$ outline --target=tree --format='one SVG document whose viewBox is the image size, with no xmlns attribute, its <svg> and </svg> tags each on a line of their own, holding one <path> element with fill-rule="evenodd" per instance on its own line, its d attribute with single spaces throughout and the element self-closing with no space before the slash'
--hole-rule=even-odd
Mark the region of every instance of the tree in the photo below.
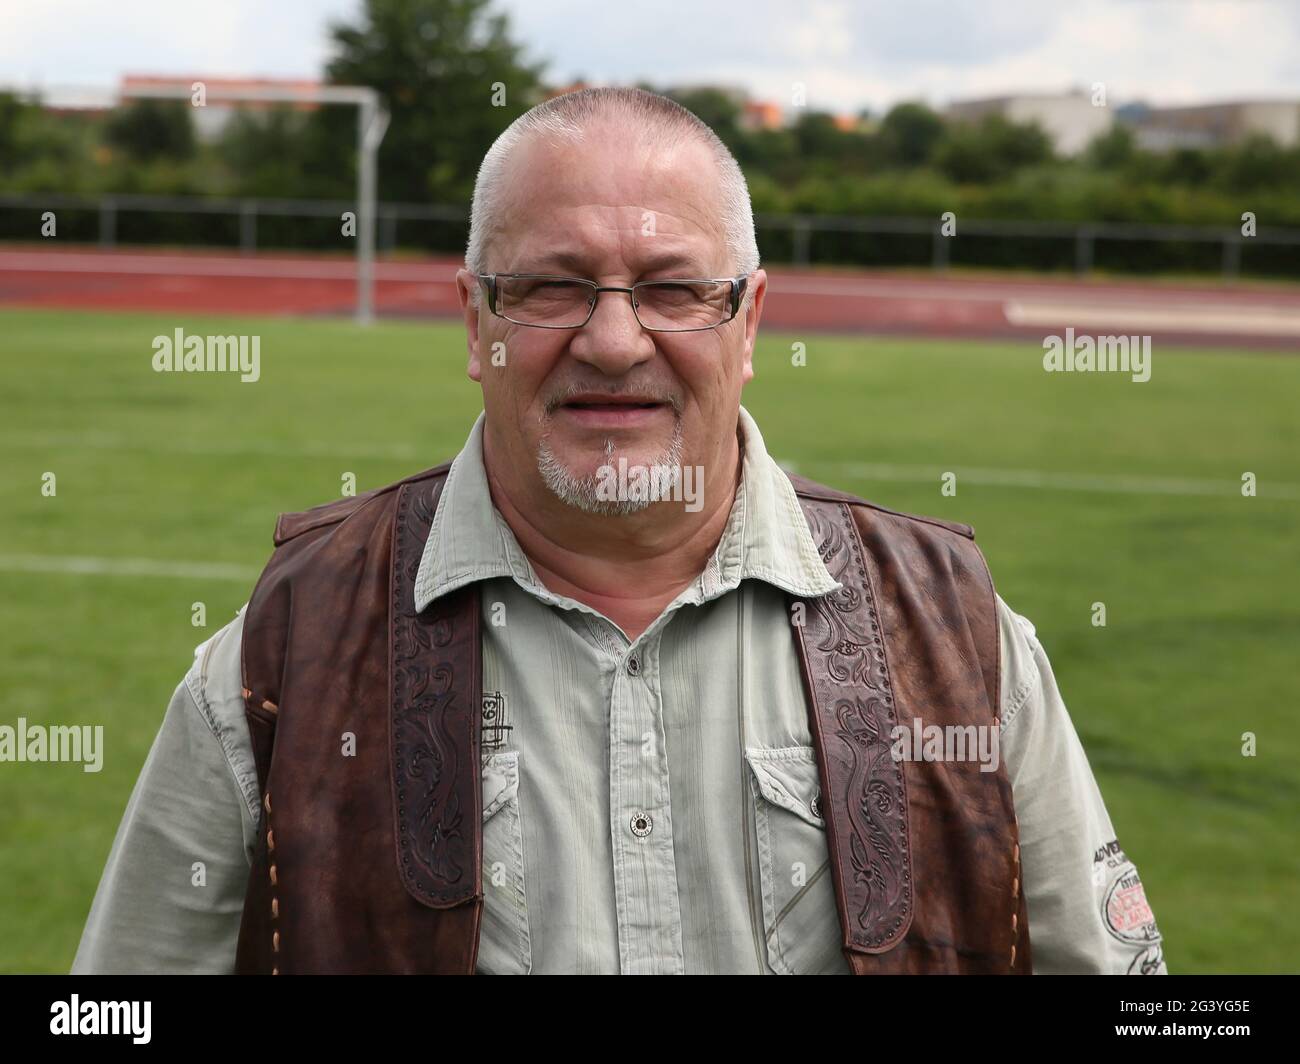
<svg viewBox="0 0 1300 1064">
<path fill-rule="evenodd" d="M 852 137 L 837 126 L 833 115 L 827 112 L 808 110 L 801 112 L 792 129 L 801 155 L 806 159 L 817 159 L 835 161 L 842 159 L 851 146 Z"/>
<path fill-rule="evenodd" d="M 344 169 L 336 166 L 333 176 L 339 184 L 334 187 L 311 188 L 314 178 L 307 163 L 310 141 L 307 128 L 310 121 L 306 116 L 287 105 L 279 105 L 263 110 L 238 109 L 222 131 L 218 156 L 229 169 L 233 179 L 232 194 L 240 196 L 293 197 L 347 195 Z"/>
<path fill-rule="evenodd" d="M 1236 145 L 1219 151 L 1215 160 L 1215 184 L 1229 192 L 1253 192 L 1269 189 L 1291 191 L 1300 180 L 1300 149 L 1283 149 L 1268 135 L 1252 134 Z"/>
<path fill-rule="evenodd" d="M 539 100 L 542 64 L 530 65 L 520 59 L 521 48 L 509 39 L 507 17 L 488 12 L 488 0 L 365 0 L 357 21 L 333 23 L 330 31 L 336 53 L 325 69 L 329 83 L 370 86 L 381 92 L 392 119 L 379 156 L 379 198 L 408 201 L 464 201 L 469 199 L 479 162 L 503 128 Z M 323 108 L 315 124 L 329 134 L 318 137 L 315 151 L 327 153 L 322 164 L 336 164 L 340 155 L 354 155 L 355 116 L 340 108 Z"/>
<path fill-rule="evenodd" d="M 692 112 L 714 131 L 722 142 L 734 152 L 741 137 L 740 125 L 741 105 L 728 93 L 723 90 L 714 88 L 700 88 L 685 90 L 670 90 L 663 93 Z"/>
<path fill-rule="evenodd" d="M 0 173 L 16 166 L 17 150 L 19 139 L 19 122 L 29 108 L 20 98 L 11 93 L 0 93 Z"/>
<path fill-rule="evenodd" d="M 1093 167 L 1104 170 L 1113 170 L 1122 168 L 1133 159 L 1135 152 L 1135 139 L 1129 127 L 1121 124 L 1116 124 L 1096 137 L 1090 142 L 1086 151 L 1086 158 Z"/>
<path fill-rule="evenodd" d="M 1207 183 L 1211 173 L 1211 160 L 1207 151 L 1199 148 L 1183 147 L 1170 152 L 1163 160 L 1164 179 L 1170 183 L 1198 186 Z"/>
<path fill-rule="evenodd" d="M 105 137 L 109 144 L 121 150 L 136 161 L 148 162 L 160 159 L 186 160 L 194 155 L 195 141 L 191 118 L 191 107 L 188 102 L 163 99 L 144 99 L 133 102 L 112 115 L 106 128 Z"/>
<path fill-rule="evenodd" d="M 1015 123 L 998 114 L 985 116 L 978 124 L 957 123 L 950 126 L 935 152 L 935 161 L 940 170 L 957 182 L 975 184 L 988 183 L 1006 178 L 1018 169 L 1050 161 L 1053 156 L 1050 140 L 1038 125 Z"/>
<path fill-rule="evenodd" d="M 897 104 L 886 114 L 881 127 L 881 136 L 885 143 L 888 157 L 894 162 L 905 167 L 917 167 L 927 163 L 944 132 L 944 121 L 939 115 L 923 104 L 911 102 Z"/>
</svg>

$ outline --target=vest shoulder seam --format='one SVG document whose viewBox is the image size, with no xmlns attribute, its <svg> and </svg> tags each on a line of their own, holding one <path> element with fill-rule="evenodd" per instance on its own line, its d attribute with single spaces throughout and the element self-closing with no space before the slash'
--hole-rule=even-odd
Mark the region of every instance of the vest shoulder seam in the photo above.
<svg viewBox="0 0 1300 1064">
<path fill-rule="evenodd" d="M 858 500 L 849 504 L 870 509 L 899 518 L 940 528 L 957 534 L 967 539 L 974 540 L 975 536 L 973 527 L 965 523 L 949 521 L 925 515 L 914 514 L 889 508 L 864 500 Z"/>
<path fill-rule="evenodd" d="M 841 503 L 872 510 L 895 517 L 944 529 L 969 539 L 974 540 L 974 529 L 969 525 L 924 515 L 914 514 L 889 508 L 854 495 L 816 482 L 803 477 L 788 474 L 798 496 L 806 498 Z"/>
<path fill-rule="evenodd" d="M 278 547 L 310 531 L 340 523 L 371 501 L 393 492 L 405 485 L 446 475 L 451 463 L 446 461 L 438 466 L 428 469 L 387 485 L 368 491 L 354 497 L 347 497 L 330 501 L 303 511 L 283 512 L 277 518 L 273 538 L 274 545 Z"/>
</svg>

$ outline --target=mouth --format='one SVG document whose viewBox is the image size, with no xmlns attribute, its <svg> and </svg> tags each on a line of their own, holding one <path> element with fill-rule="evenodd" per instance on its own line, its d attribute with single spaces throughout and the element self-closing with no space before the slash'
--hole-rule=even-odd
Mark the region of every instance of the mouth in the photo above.
<svg viewBox="0 0 1300 1064">
<path fill-rule="evenodd" d="M 636 426 L 650 421 L 674 409 L 669 401 L 631 395 L 617 396 L 593 394 L 580 394 L 569 398 L 556 407 L 556 412 L 577 424 L 603 428 Z"/>
</svg>

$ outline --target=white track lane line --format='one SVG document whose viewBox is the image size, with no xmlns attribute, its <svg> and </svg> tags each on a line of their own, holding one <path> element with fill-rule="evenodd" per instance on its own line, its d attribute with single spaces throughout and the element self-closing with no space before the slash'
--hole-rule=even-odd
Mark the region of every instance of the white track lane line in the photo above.
<svg viewBox="0 0 1300 1064">
<path fill-rule="evenodd" d="M 1138 334 L 1159 332 L 1218 333 L 1300 337 L 1300 307 L 1274 306 L 1204 302 L 1191 305 L 1166 306 L 1094 301 L 1035 301 L 1011 300 L 1004 305 L 1007 321 L 1016 326 L 1036 326 L 1057 329 L 1069 326 L 1093 329 L 1103 328 Z"/>
</svg>

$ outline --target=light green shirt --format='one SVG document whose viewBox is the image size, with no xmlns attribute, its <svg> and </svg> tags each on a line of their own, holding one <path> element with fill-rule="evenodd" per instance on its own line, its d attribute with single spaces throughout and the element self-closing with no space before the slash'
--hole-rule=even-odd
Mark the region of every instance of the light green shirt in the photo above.
<svg viewBox="0 0 1300 1064">
<path fill-rule="evenodd" d="M 815 598 L 839 587 L 821 561 L 789 480 L 768 454 L 756 424 L 741 408 L 742 477 L 726 529 L 704 570 L 635 641 L 596 610 L 544 588 L 490 497 L 482 456 L 482 414 L 452 466 L 424 550 L 415 588 L 416 609 L 461 586 L 479 584 L 483 622 L 483 772 L 484 904 L 479 953 L 480 973 L 844 973 L 843 957 L 806 700 L 783 593 Z M 88 919 L 72 971 L 231 972 L 261 806 L 240 690 L 242 614 L 197 649 L 194 665 L 177 689 L 130 800 Z M 1000 752 L 1013 787 L 1035 973 L 1164 971 L 1160 941 L 1133 864 L 1125 858 L 1033 627 L 997 599 L 1002 663 Z"/>
</svg>

